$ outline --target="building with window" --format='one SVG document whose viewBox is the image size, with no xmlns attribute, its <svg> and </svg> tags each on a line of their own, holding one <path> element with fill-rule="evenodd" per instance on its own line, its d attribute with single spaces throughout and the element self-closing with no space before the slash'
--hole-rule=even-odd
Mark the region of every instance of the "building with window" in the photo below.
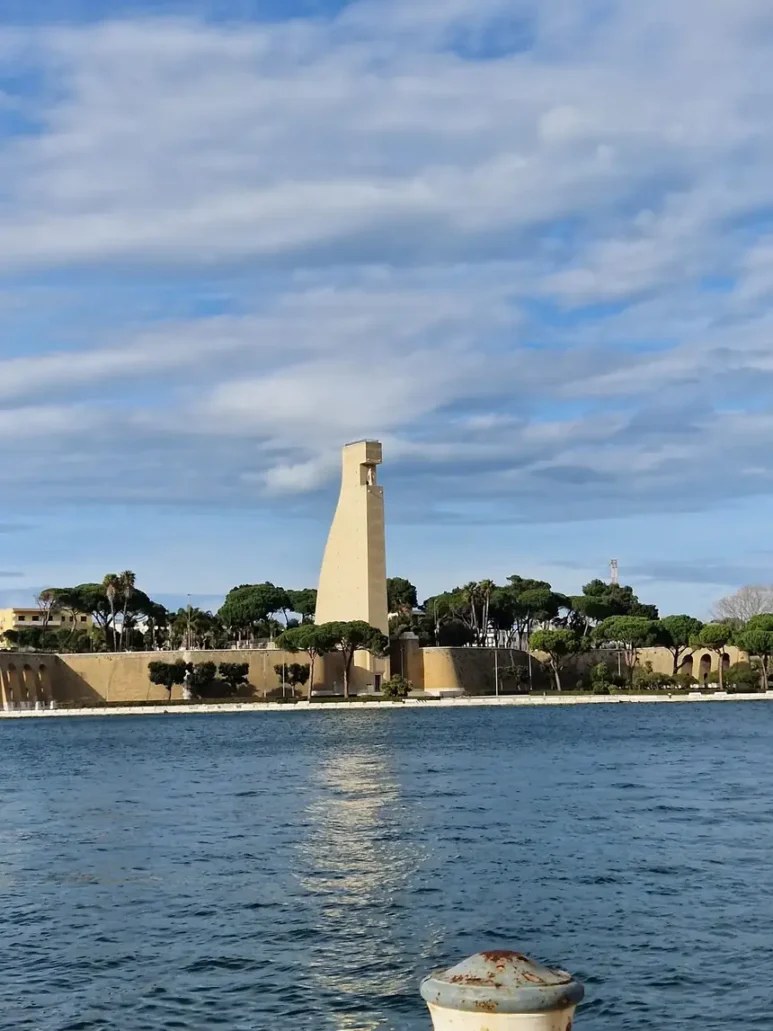
<svg viewBox="0 0 773 1031">
<path fill-rule="evenodd" d="M 12 607 L 0 610 L 0 647 L 2 647 L 2 637 L 7 630 L 42 629 L 78 628 L 86 630 L 92 627 L 92 616 L 84 614 L 60 611 L 45 612 L 39 608 Z"/>
</svg>

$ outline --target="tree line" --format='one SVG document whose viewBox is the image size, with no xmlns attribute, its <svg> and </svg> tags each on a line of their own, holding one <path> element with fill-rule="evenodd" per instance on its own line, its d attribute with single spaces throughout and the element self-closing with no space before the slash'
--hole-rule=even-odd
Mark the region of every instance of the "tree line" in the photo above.
<svg viewBox="0 0 773 1031">
<path fill-rule="evenodd" d="M 277 648 L 294 654 L 305 653 L 309 659 L 308 663 L 275 664 L 274 669 L 282 684 L 289 684 L 294 690 L 308 683 L 308 700 L 312 697 L 316 660 L 335 651 L 341 655 L 343 676 L 343 693 L 345 698 L 349 697 L 352 665 L 357 651 L 365 651 L 377 656 L 385 655 L 389 647 L 389 637 L 364 621 L 336 621 L 317 625 L 310 622 L 300 623 L 283 631 L 276 639 Z M 148 663 L 150 681 L 166 687 L 170 695 L 174 686 L 186 684 L 199 697 L 215 696 L 222 697 L 238 693 L 239 689 L 247 684 L 248 663 L 220 663 L 218 667 L 212 662 L 193 664 L 179 659 L 173 662 L 155 660 Z M 387 693 L 397 686 L 390 683 L 387 687 Z"/>
<path fill-rule="evenodd" d="M 575 657 L 595 647 L 616 649 L 625 673 L 623 680 L 629 686 L 670 686 L 685 687 L 699 683 L 692 673 L 684 670 L 684 661 L 699 651 L 713 652 L 718 658 L 716 678 L 720 691 L 730 682 L 735 687 L 768 689 L 773 642 L 773 614 L 763 613 L 750 617 L 746 622 L 732 621 L 704 623 L 688 615 L 675 615 L 656 620 L 635 616 L 614 616 L 600 622 L 587 639 L 569 629 L 541 629 L 531 636 L 531 649 L 546 654 L 558 690 L 562 689 L 561 672 Z M 671 675 L 655 674 L 650 668 L 639 666 L 639 654 L 643 648 L 663 647 L 672 653 L 673 666 Z M 750 661 L 725 669 L 726 649 L 731 645 L 748 654 Z M 612 680 L 599 665 L 596 669 L 596 680 L 599 685 L 610 684 Z"/>
<path fill-rule="evenodd" d="M 755 681 L 767 691 L 773 644 L 773 588 L 745 587 L 716 603 L 711 621 L 706 623 L 685 613 L 660 617 L 657 606 L 641 602 L 631 586 L 614 584 L 595 579 L 583 586 L 581 595 L 567 595 L 555 590 L 549 582 L 512 575 L 501 586 L 490 580 L 472 582 L 426 599 L 419 607 L 414 586 L 404 579 L 389 582 L 390 631 L 396 636 L 407 631 L 415 632 L 423 645 L 495 646 L 527 650 L 545 655 L 557 690 L 563 689 L 562 673 L 581 655 L 599 649 L 613 650 L 619 660 L 618 676 L 596 669 L 596 684 L 602 687 L 616 679 L 631 687 L 637 675 L 639 656 L 643 648 L 663 647 L 672 653 L 672 674 L 663 676 L 644 669 L 638 673 L 640 683 L 671 680 L 677 687 L 697 683 L 697 679 L 682 671 L 686 658 L 701 649 L 718 655 L 717 681 L 721 690 L 725 685 L 725 649 L 732 644 L 748 654 L 751 661 L 746 668 L 733 670 L 733 675 L 746 685 Z"/>
<path fill-rule="evenodd" d="M 673 657 L 672 677 L 680 677 L 685 657 L 702 648 L 719 656 L 718 684 L 724 686 L 723 656 L 730 644 L 747 653 L 761 686 L 767 689 L 773 644 L 773 587 L 745 587 L 717 603 L 708 624 L 684 613 L 660 618 L 657 606 L 640 601 L 632 587 L 593 579 L 575 596 L 556 591 L 549 582 L 513 575 L 500 585 L 488 579 L 474 581 L 430 597 L 419 605 L 416 587 L 407 578 L 395 577 L 387 580 L 390 637 L 396 638 L 408 631 L 415 633 L 423 645 L 490 646 L 536 651 L 546 656 L 557 690 L 563 687 L 562 674 L 577 656 L 598 648 L 613 649 L 619 657 L 620 675 L 631 685 L 642 648 L 659 646 L 668 649 Z M 35 627 L 5 631 L 6 643 L 15 648 L 63 652 L 137 650 L 219 649 L 271 640 L 287 650 L 308 656 L 310 692 L 317 658 L 334 651 L 341 653 L 347 695 L 354 653 L 361 648 L 383 655 L 389 643 L 379 631 L 361 622 L 315 625 L 316 589 L 288 589 L 267 582 L 234 586 L 216 613 L 189 606 L 172 612 L 138 587 L 134 572 L 107 574 L 101 582 L 43 590 L 37 598 L 41 622 Z M 53 625 L 58 614 L 70 617 L 62 626 Z M 78 617 L 91 616 L 92 626 L 84 627 Z"/>
<path fill-rule="evenodd" d="M 36 597 L 40 618 L 37 626 L 7 630 L 4 635 L 7 644 L 14 648 L 67 653 L 77 652 L 200 649 L 214 649 L 253 644 L 259 640 L 273 639 L 289 628 L 313 621 L 317 590 L 310 588 L 297 590 L 281 588 L 269 583 L 233 587 L 216 613 L 193 606 L 182 607 L 174 611 L 155 601 L 137 586 L 135 574 L 131 571 L 107 574 L 100 583 L 85 583 L 69 587 L 50 587 Z M 83 627 L 80 616 L 90 617 L 92 626 Z M 55 625 L 59 616 L 67 617 L 64 625 Z"/>
<path fill-rule="evenodd" d="M 426 599 L 421 606 L 416 606 L 416 589 L 407 581 L 399 578 L 388 582 L 390 621 L 393 632 L 414 631 L 425 645 L 460 645 L 483 646 L 497 644 L 506 647 L 526 648 L 533 630 L 548 627 L 569 629 L 584 638 L 600 620 L 616 615 L 629 615 L 657 619 L 658 607 L 641 603 L 630 586 L 622 586 L 594 580 L 584 586 L 580 596 L 569 596 L 555 590 L 549 582 L 512 575 L 501 586 L 489 579 L 469 583 Z"/>
</svg>

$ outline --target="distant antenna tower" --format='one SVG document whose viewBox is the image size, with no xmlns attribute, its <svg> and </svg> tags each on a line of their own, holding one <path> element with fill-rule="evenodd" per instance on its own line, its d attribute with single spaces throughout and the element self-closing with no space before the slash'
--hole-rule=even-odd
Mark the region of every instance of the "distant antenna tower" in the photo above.
<svg viewBox="0 0 773 1031">
<path fill-rule="evenodd" d="M 619 581 L 618 560 L 613 558 L 610 562 L 610 581 L 612 585 L 618 585 Z"/>
</svg>

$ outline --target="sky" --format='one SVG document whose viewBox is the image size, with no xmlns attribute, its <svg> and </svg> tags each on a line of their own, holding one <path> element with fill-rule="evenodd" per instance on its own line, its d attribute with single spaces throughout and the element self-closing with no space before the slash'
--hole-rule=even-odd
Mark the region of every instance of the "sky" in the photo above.
<svg viewBox="0 0 773 1031">
<path fill-rule="evenodd" d="M 768 0 L 443 0 L 0 0 L 0 603 L 29 603 L 39 587 L 100 579 L 108 571 L 133 568 L 143 589 L 162 600 L 216 606 L 231 585 L 268 579 L 292 588 L 315 584 L 336 494 L 341 445 L 366 436 L 383 440 L 389 574 L 410 577 L 422 597 L 473 579 L 537 576 L 572 594 L 618 558 L 621 578 L 664 612 L 706 614 L 715 599 L 743 584 L 773 582 L 773 316 L 773 7 Z"/>
</svg>

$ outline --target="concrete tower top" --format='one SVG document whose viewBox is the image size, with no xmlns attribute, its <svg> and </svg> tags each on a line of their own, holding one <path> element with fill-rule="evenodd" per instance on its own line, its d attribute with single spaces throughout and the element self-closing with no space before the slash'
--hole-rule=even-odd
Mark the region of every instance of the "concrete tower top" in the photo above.
<svg viewBox="0 0 773 1031">
<path fill-rule="evenodd" d="M 377 482 L 376 473 L 376 466 L 382 463 L 382 446 L 380 442 L 362 440 L 345 445 L 342 451 L 342 490 L 347 487 L 358 486 L 368 486 L 375 487 Z"/>
</svg>

